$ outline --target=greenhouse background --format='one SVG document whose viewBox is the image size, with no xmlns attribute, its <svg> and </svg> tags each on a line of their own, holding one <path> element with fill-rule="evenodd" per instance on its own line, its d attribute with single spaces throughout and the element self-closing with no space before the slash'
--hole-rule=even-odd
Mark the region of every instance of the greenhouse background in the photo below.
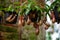
<svg viewBox="0 0 60 40">
<path fill-rule="evenodd" d="M 60 19 L 60 14 L 57 13 L 59 13 L 60 13 L 60 0 L 0 0 L 0 40 L 60 40 L 60 22 L 59 19 L 60 21 L 59 17 Z M 54 8 L 56 7 L 57 9 L 55 10 Z M 57 5 L 59 6 L 57 7 L 56 5 Z M 56 12 L 57 14 L 55 15 Z M 57 18 L 55 17 L 58 16 Z"/>
</svg>

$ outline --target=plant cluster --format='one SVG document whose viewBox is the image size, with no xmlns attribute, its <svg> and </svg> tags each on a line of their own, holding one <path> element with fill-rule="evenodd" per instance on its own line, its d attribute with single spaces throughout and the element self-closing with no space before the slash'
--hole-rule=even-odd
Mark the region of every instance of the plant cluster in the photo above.
<svg viewBox="0 0 60 40">
<path fill-rule="evenodd" d="M 50 25 L 46 23 L 46 17 L 47 13 L 50 17 L 51 18 L 53 19 L 51 19 L 53 23 L 58 22 L 56 23 L 60 23 L 59 19 L 60 21 L 60 0 L 57 0 L 52 3 L 51 6 L 47 6 L 49 5 L 45 4 L 44 8 L 42 8 L 38 5 L 36 0 L 31 1 L 33 0 L 28 0 L 24 2 L 20 5 L 17 5 L 20 3 L 18 2 L 13 3 L 18 6 L 13 7 L 12 3 L 9 7 L 5 8 L 3 8 L 0 6 L 1 9 L 0 9 L 3 13 L 4 11 L 5 17 L 4 15 L 5 19 L 5 20 L 7 23 L 14 24 L 17 22 L 17 17 L 18 19 L 18 25 L 23 26 L 24 26 L 26 22 L 28 25 L 32 23 L 34 27 L 35 29 L 36 27 L 36 34 L 40 33 L 39 32 L 39 26 L 40 26 L 44 23 L 46 27 L 44 28 L 47 29 L 48 29 Z M 49 12 L 50 10 L 51 14 L 50 16 Z M 48 0 L 48 1 L 49 1 L 50 0 Z M 43 18 L 43 19 L 42 20 L 42 18 Z"/>
</svg>

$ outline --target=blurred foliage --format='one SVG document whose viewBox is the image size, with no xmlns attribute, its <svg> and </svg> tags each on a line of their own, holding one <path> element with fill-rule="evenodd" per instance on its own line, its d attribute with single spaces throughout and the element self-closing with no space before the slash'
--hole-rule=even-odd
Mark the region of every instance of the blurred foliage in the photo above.
<svg viewBox="0 0 60 40">
<path fill-rule="evenodd" d="M 60 0 L 56 0 L 51 4 L 52 5 L 48 7 L 50 12 L 51 9 L 52 11 L 54 7 L 58 4 L 58 6 L 60 4 Z M 50 0 L 48 0 L 48 1 L 49 1 Z M 60 6 L 59 6 L 59 7 L 60 7 Z"/>
<path fill-rule="evenodd" d="M 42 14 L 42 12 L 46 12 L 46 16 L 48 14 L 49 16 L 49 11 L 52 10 L 53 10 L 53 9 L 57 3 L 60 4 L 60 0 L 57 0 L 52 3 L 51 6 L 49 6 L 46 4 L 45 3 L 45 8 L 41 8 L 37 3 L 36 0 L 31 1 L 33 0 L 29 0 L 26 2 L 27 1 L 23 2 L 20 6 L 20 2 L 15 2 L 13 3 L 8 0 L 7 1 L 5 0 L 0 0 L 0 10 L 13 11 L 15 10 L 16 11 L 20 14 L 18 15 L 22 15 L 26 14 L 27 15 L 31 9 L 33 10 L 37 9 L 35 10 L 39 11 L 39 15 L 41 11 Z M 17 40 L 18 40 L 17 35 L 18 37 L 17 30 L 18 29 L 8 27 L 6 26 L 7 27 L 3 26 L 0 25 L 0 31 L 5 32 L 15 32 L 9 35 L 6 35 L 8 39 L 12 39 L 14 36 L 14 40 Z M 29 35 L 28 33 L 29 37 L 27 37 L 31 40 L 35 40 L 36 39 L 36 35 L 34 33 L 30 33 Z M 31 26 L 27 27 L 24 29 L 29 30 L 30 28 L 30 32 L 32 28 L 29 27 Z M 60 11 L 60 5 L 58 8 L 58 11 Z M 50 0 L 46 0 L 48 1 Z M 23 40 L 25 40 L 24 38 Z M 15 38 L 16 38 L 17 39 L 15 39 Z"/>
<path fill-rule="evenodd" d="M 5 26 L 0 25 L 0 31 L 5 32 L 17 32 L 17 29 L 15 28 L 13 28 Z"/>
<path fill-rule="evenodd" d="M 35 35 L 35 30 L 34 27 L 32 25 L 28 26 L 28 25 L 24 26 L 23 28 L 25 29 L 23 29 L 23 33 L 22 33 L 22 40 L 37 40 L 37 36 Z M 16 29 L 14 27 L 10 29 L 10 27 L 8 29 L 7 28 L 5 25 L 4 27 L 0 26 L 0 29 L 4 29 L 4 30 L 7 29 L 8 31 L 2 31 L 2 30 L 0 30 L 1 31 L 3 32 L 3 36 L 4 36 L 5 40 L 18 40 L 18 36 L 19 36 L 17 31 L 16 31 L 17 28 Z M 41 38 L 43 36 L 39 35 L 39 38 Z M 32 30 L 34 30 L 32 31 Z M 10 31 L 9 30 L 10 30 Z M 15 30 L 15 31 L 14 31 Z M 8 31 L 9 31 L 9 32 Z M 42 34 L 42 33 L 41 33 Z M 40 37 L 41 36 L 41 37 Z"/>
<path fill-rule="evenodd" d="M 38 4 L 36 0 L 31 1 L 33 0 L 27 0 L 27 3 L 26 1 L 24 2 L 20 5 L 20 4 L 19 0 L 18 2 L 12 2 L 8 0 L 7 1 L 5 0 L 0 0 L 0 10 L 4 10 L 4 9 L 8 11 L 14 11 L 14 10 L 23 15 L 26 14 L 28 14 L 31 9 L 33 10 L 37 9 L 37 11 L 40 10 L 40 12 L 47 12 L 45 13 L 49 15 L 49 11 L 53 9 L 57 3 L 60 4 L 60 0 L 56 0 L 50 5 L 52 6 L 48 6 L 46 3 L 44 8 L 41 8 Z M 58 9 L 59 12 L 60 8 L 60 6 Z M 50 0 L 45 0 L 48 1 Z"/>
<path fill-rule="evenodd" d="M 7 0 L 0 0 L 0 9 L 1 7 L 0 11 L 1 10 L 6 7 L 8 7 L 10 3 L 9 0 L 5 1 Z"/>
<path fill-rule="evenodd" d="M 18 40 L 18 35 L 17 28 L 11 27 L 0 25 L 0 32 L 3 32 L 3 36 L 5 39 L 6 40 Z"/>
</svg>

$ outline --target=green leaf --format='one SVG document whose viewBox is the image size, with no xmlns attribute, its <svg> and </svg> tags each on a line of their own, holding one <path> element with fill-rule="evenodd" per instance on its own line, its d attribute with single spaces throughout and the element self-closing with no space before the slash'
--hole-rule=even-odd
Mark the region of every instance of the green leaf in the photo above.
<svg viewBox="0 0 60 40">
<path fill-rule="evenodd" d="M 27 8 L 31 8 L 32 3 L 31 3 L 27 5 Z"/>
<path fill-rule="evenodd" d="M 57 10 L 58 10 L 59 13 L 60 11 L 60 7 L 59 6 Z"/>
<path fill-rule="evenodd" d="M 34 7 L 38 10 L 41 9 L 37 6 Z"/>
<path fill-rule="evenodd" d="M 30 10 L 28 8 L 25 13 L 27 15 L 28 14 Z"/>
<path fill-rule="evenodd" d="M 9 11 L 12 9 L 12 5 L 11 4 L 8 8 L 8 12 Z"/>
</svg>

